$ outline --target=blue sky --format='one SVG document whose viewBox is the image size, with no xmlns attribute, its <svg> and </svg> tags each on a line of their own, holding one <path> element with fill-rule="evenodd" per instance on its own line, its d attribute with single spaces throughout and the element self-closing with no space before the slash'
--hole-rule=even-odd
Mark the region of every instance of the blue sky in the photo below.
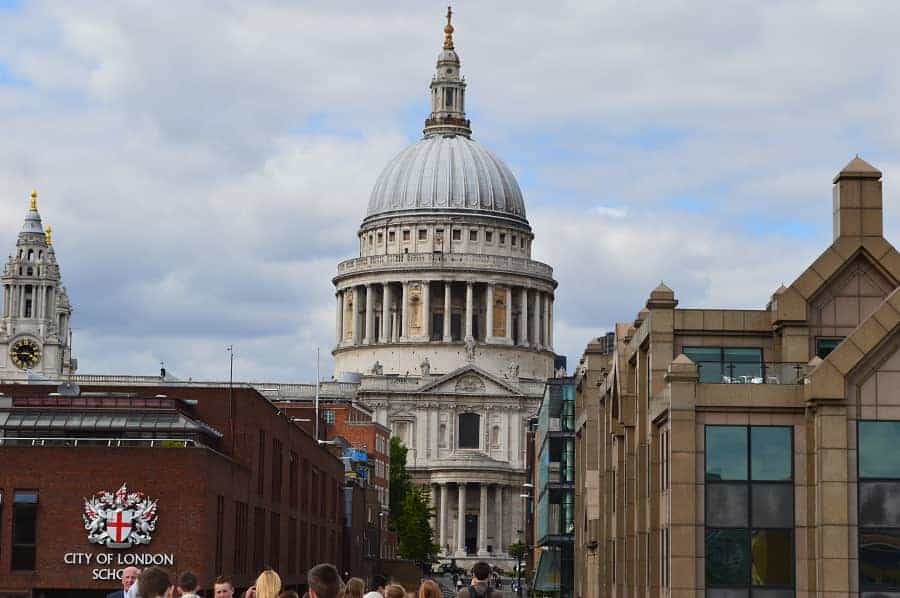
<svg viewBox="0 0 900 598">
<path fill-rule="evenodd" d="M 0 215 L 0 242 L 12 248 L 33 186 L 40 189 L 43 220 L 52 224 L 64 279 L 75 307 L 75 350 L 84 373 L 154 373 L 160 360 L 181 377 L 220 378 L 227 373 L 226 344 L 236 345 L 238 377 L 262 380 L 309 379 L 316 345 L 327 355 L 333 339 L 332 277 L 339 261 L 357 252 L 355 233 L 377 175 L 394 154 L 419 137 L 427 109 L 428 85 L 442 38 L 444 4 L 436 2 L 188 2 L 165 12 L 146 2 L 0 2 Z M 660 279 L 673 288 L 683 306 L 762 307 L 779 284 L 791 281 L 831 240 L 831 177 L 857 153 L 885 171 L 885 231 L 897 239 L 900 159 L 900 67 L 891 59 L 900 16 L 898 3 L 742 2 L 642 3 L 596 1 L 475 3 L 467 0 L 454 5 L 457 47 L 468 82 L 467 103 L 475 137 L 510 164 L 523 187 L 537 258 L 554 266 L 559 283 L 555 332 L 559 350 L 575 362 L 588 339 L 634 317 Z"/>
</svg>

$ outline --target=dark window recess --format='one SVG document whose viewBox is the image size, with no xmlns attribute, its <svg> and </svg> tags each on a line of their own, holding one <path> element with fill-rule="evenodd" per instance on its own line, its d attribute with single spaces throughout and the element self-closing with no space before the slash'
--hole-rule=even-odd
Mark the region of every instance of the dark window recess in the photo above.
<svg viewBox="0 0 900 598">
<path fill-rule="evenodd" d="M 506 241 L 506 234 L 504 233 L 500 233 L 499 236 L 499 244 L 504 245 Z"/>
<path fill-rule="evenodd" d="M 444 317 L 443 313 L 433 313 L 432 316 L 432 327 L 430 336 L 430 340 L 435 341 L 442 340 L 443 336 L 443 327 Z"/>
<path fill-rule="evenodd" d="M 763 354 L 761 348 L 745 347 L 683 347 L 682 352 L 698 365 L 701 383 L 727 383 L 735 380 L 763 378 Z"/>
<path fill-rule="evenodd" d="M 485 234 L 485 241 L 489 243 L 493 242 L 493 232 L 491 231 L 486 231 Z"/>
<path fill-rule="evenodd" d="M 307 511 L 309 506 L 309 497 L 310 487 L 311 487 L 309 478 L 310 474 L 310 468 L 308 459 L 303 459 L 300 475 L 301 482 L 301 486 L 300 490 L 301 494 L 301 511 Z"/>
<path fill-rule="evenodd" d="M 418 232 L 418 240 L 423 241 L 427 239 L 427 230 L 425 229 L 419 229 Z"/>
<path fill-rule="evenodd" d="M 258 495 L 263 497 L 265 484 L 264 480 L 266 441 L 266 436 L 265 431 L 261 430 L 259 432 L 258 452 L 257 481 L 258 482 L 257 487 Z"/>
<path fill-rule="evenodd" d="M 253 547 L 253 571 L 262 571 L 265 561 L 265 548 L 266 522 L 265 509 L 257 507 L 254 513 L 254 528 L 253 532 L 254 536 Z"/>
<path fill-rule="evenodd" d="M 474 413 L 463 413 L 458 416 L 459 437 L 458 448 L 471 448 L 475 449 L 479 448 L 480 416 Z"/>
<path fill-rule="evenodd" d="M 235 502 L 235 530 L 233 560 L 233 569 L 235 573 L 242 573 L 246 572 L 247 558 L 248 534 L 248 504 L 241 502 Z"/>
<path fill-rule="evenodd" d="M 900 591 L 900 457 L 896 448 L 900 425 L 899 421 L 859 421 L 857 427 L 858 471 L 858 519 L 859 523 L 858 550 L 860 591 L 872 596 L 881 595 Z"/>
<path fill-rule="evenodd" d="M 30 490 L 16 490 L 13 495 L 12 548 L 10 566 L 12 571 L 34 571 L 36 563 L 38 492 Z"/>
<path fill-rule="evenodd" d="M 470 230 L 469 233 L 469 240 L 472 241 L 477 241 L 478 239 L 478 231 L 476 230 Z"/>
<path fill-rule="evenodd" d="M 287 570 L 289 574 L 294 574 L 298 570 L 297 553 L 297 522 L 295 518 L 291 517 L 289 519 L 288 534 L 288 557 Z"/>
<path fill-rule="evenodd" d="M 794 541 L 793 428 L 785 426 L 706 426 L 705 431 L 705 565 L 705 574 L 708 597 L 750 596 L 769 596 L 793 595 L 795 554 Z"/>
<path fill-rule="evenodd" d="M 270 514 L 270 538 L 269 559 L 269 563 L 272 569 L 276 570 L 280 569 L 280 515 L 274 512 Z"/>
<path fill-rule="evenodd" d="M 289 506 L 296 509 L 298 502 L 298 454 L 292 450 L 289 455 Z"/>
<path fill-rule="evenodd" d="M 459 229 L 453 229 L 452 234 L 452 240 L 457 241 L 461 240 L 461 235 L 462 231 Z"/>
<path fill-rule="evenodd" d="M 410 240 L 410 231 L 408 230 L 403 230 L 402 233 L 402 240 L 406 241 Z"/>
<path fill-rule="evenodd" d="M 388 241 L 390 242 L 394 242 L 395 240 L 395 231 L 389 231 L 388 234 Z"/>
<path fill-rule="evenodd" d="M 839 338 L 816 338 L 816 354 L 819 358 L 823 359 L 829 355 L 842 341 L 843 337 Z"/>
<path fill-rule="evenodd" d="M 224 518 L 225 504 L 225 497 L 220 494 L 217 498 L 216 523 L 215 563 L 215 571 L 223 571 Z"/>
<path fill-rule="evenodd" d="M 272 478 L 271 483 L 272 501 L 278 504 L 281 500 L 282 488 L 282 442 L 278 439 L 273 439 L 272 454 Z"/>
</svg>

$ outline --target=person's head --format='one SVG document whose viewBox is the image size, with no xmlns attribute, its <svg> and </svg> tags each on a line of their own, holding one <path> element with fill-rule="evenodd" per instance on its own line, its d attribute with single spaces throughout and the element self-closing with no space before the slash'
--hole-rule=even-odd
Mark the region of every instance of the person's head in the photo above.
<svg viewBox="0 0 900 598">
<path fill-rule="evenodd" d="M 137 581 L 140 571 L 137 567 L 129 566 L 122 570 L 122 575 L 121 580 L 124 592 L 125 591 L 129 590 L 132 585 Z"/>
<path fill-rule="evenodd" d="M 386 587 L 384 594 L 385 598 L 406 598 L 406 591 L 401 585 L 392 583 Z"/>
<path fill-rule="evenodd" d="M 324 563 L 315 566 L 309 570 L 307 576 L 310 598 L 336 598 L 343 589 L 343 582 L 337 569 L 334 565 Z"/>
<path fill-rule="evenodd" d="M 290 590 L 284 590 L 279 593 L 278 598 L 300 598 L 298 593 L 296 591 Z"/>
<path fill-rule="evenodd" d="M 259 575 L 255 583 L 255 594 L 257 598 L 277 598 L 282 588 L 282 584 L 280 576 L 274 570 L 267 569 Z"/>
<path fill-rule="evenodd" d="M 472 568 L 473 582 L 477 581 L 482 582 L 487 581 L 491 574 L 491 570 L 490 565 L 482 561 L 478 561 Z"/>
<path fill-rule="evenodd" d="M 140 594 L 142 598 L 164 598 L 169 594 L 172 587 L 172 582 L 167 572 L 163 568 L 152 566 L 145 569 L 141 572 L 137 581 L 140 589 Z"/>
<path fill-rule="evenodd" d="M 387 584 L 386 578 L 382 575 L 374 575 L 372 585 L 372 590 L 383 594 Z"/>
<path fill-rule="evenodd" d="M 362 579 L 354 577 L 348 580 L 344 588 L 344 598 L 362 598 L 364 594 L 365 584 Z"/>
<path fill-rule="evenodd" d="M 178 577 L 177 586 L 178 590 L 182 593 L 196 593 L 198 586 L 198 580 L 195 574 L 189 571 L 185 571 Z"/>
<path fill-rule="evenodd" d="M 442 598 L 443 594 L 440 588 L 436 582 L 430 579 L 426 579 L 420 585 L 418 594 L 418 598 Z"/>
<path fill-rule="evenodd" d="M 213 584 L 214 594 L 214 598 L 233 598 L 234 594 L 234 585 L 231 579 L 225 576 L 221 576 L 216 578 Z"/>
</svg>

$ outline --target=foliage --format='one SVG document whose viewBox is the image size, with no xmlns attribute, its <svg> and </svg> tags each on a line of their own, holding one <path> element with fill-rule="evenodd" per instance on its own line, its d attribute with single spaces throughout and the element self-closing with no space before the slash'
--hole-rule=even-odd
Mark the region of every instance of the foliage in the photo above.
<svg viewBox="0 0 900 598">
<path fill-rule="evenodd" d="M 406 467 L 407 450 L 398 438 L 392 438 L 390 446 L 390 523 L 398 538 L 399 543 L 398 552 L 401 557 L 424 563 L 433 561 L 439 548 L 433 541 L 433 531 L 430 525 L 430 520 L 434 514 L 434 510 L 430 505 L 427 489 L 413 485 Z"/>
<path fill-rule="evenodd" d="M 527 548 L 525 544 L 518 541 L 509 545 L 507 551 L 509 555 L 518 560 L 522 560 L 527 552 Z"/>
</svg>

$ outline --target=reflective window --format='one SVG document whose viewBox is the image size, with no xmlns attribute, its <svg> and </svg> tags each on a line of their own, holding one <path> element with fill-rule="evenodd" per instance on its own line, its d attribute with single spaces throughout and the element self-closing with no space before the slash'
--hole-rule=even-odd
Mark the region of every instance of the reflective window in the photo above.
<svg viewBox="0 0 900 598">
<path fill-rule="evenodd" d="M 727 586 L 747 586 L 749 582 L 749 570 L 750 566 L 748 533 L 747 529 L 708 529 L 706 533 L 706 586 L 722 585 Z"/>
<path fill-rule="evenodd" d="M 705 486 L 706 566 L 707 596 L 767 596 L 774 598 L 793 595 L 794 553 L 793 428 L 786 426 L 705 426 L 706 482 Z"/>
<path fill-rule="evenodd" d="M 36 491 L 26 490 L 16 490 L 13 495 L 11 569 L 15 571 L 34 571 L 36 562 L 37 522 L 38 495 Z"/>
<path fill-rule="evenodd" d="M 793 582 L 792 576 L 794 559 L 793 552 L 792 532 L 788 530 L 753 530 L 751 544 L 752 562 L 752 584 L 766 586 L 790 586 Z"/>
<path fill-rule="evenodd" d="M 900 530 L 867 530 L 860 533 L 859 546 L 860 582 L 863 590 L 897 590 L 900 586 Z"/>
<path fill-rule="evenodd" d="M 682 352 L 699 366 L 700 383 L 762 382 L 763 372 L 762 348 L 756 347 L 683 347 Z"/>
<path fill-rule="evenodd" d="M 900 451 L 896 450 L 898 441 L 900 437 L 900 421 L 860 421 L 858 425 L 859 473 L 860 478 L 900 479 Z"/>
<path fill-rule="evenodd" d="M 752 462 L 751 478 L 755 481 L 789 481 L 792 477 L 792 441 L 791 437 L 792 429 L 788 427 L 764 426 L 753 426 L 751 430 Z"/>
<path fill-rule="evenodd" d="M 900 528 L 900 482 L 859 482 L 859 514 L 861 526 L 884 527 L 895 527 Z"/>
<path fill-rule="evenodd" d="M 747 480 L 748 446 L 747 428 L 743 426 L 706 426 L 706 480 Z"/>
<path fill-rule="evenodd" d="M 816 338 L 816 355 L 823 360 L 826 357 L 842 342 L 843 338 Z"/>
</svg>

